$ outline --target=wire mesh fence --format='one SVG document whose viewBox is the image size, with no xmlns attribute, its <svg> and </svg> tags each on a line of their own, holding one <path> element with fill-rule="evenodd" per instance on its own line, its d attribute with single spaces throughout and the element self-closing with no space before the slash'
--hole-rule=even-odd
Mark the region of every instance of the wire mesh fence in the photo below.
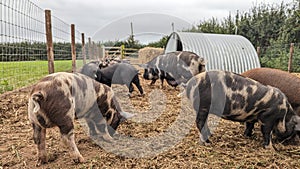
<svg viewBox="0 0 300 169">
<path fill-rule="evenodd" d="M 0 8 L 1 18 L 0 23 L 1 27 L 0 34 L 0 77 L 1 75 L 0 84 L 0 93 L 8 90 L 12 90 L 19 87 L 24 86 L 24 83 L 31 83 L 36 80 L 32 73 L 36 72 L 42 74 L 46 73 L 43 68 L 47 66 L 47 63 L 39 62 L 35 63 L 35 60 L 43 60 L 47 59 L 47 52 L 45 47 L 45 29 L 43 15 L 44 17 L 44 11 L 30 1 L 4 0 L 0 0 Z"/>
<path fill-rule="evenodd" d="M 0 94 L 6 91 L 13 90 L 33 83 L 48 73 L 46 32 L 45 27 L 45 11 L 29 0 L 0 0 L 0 82 Z M 55 72 L 64 71 L 72 71 L 71 43 L 70 24 L 66 23 L 56 16 L 52 16 L 52 31 Z M 77 30 L 75 34 L 76 40 L 76 52 L 78 67 L 82 66 L 82 54 L 81 33 Z"/>
<path fill-rule="evenodd" d="M 0 94 L 10 90 L 18 89 L 18 88 L 29 85 L 35 82 L 43 76 L 49 73 L 48 68 L 48 59 L 45 20 L 45 10 L 28 0 L 0 0 Z M 72 71 L 71 27 L 72 26 L 61 19 L 52 15 L 52 36 L 53 42 L 54 64 L 54 72 L 65 71 Z M 276 44 L 266 47 L 261 47 L 259 58 L 262 66 L 276 68 L 284 70 L 288 70 L 289 60 L 291 56 L 291 49 L 290 44 Z M 79 31 L 75 30 L 76 54 L 76 65 L 78 69 L 83 65 L 85 56 L 87 60 L 96 60 L 104 56 L 108 55 L 110 48 L 108 51 L 98 43 L 93 42 L 90 38 L 83 43 L 84 39 Z M 300 72 L 300 44 L 294 44 L 293 50 L 292 67 L 292 72 Z"/>
</svg>

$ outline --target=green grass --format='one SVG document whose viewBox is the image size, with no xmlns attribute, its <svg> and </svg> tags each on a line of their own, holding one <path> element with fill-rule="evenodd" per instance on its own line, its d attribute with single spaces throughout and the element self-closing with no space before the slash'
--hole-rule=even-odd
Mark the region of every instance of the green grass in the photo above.
<svg viewBox="0 0 300 169">
<path fill-rule="evenodd" d="M 21 62 L 0 62 L 0 94 L 9 91 L 13 90 L 30 85 L 36 82 L 42 77 L 48 74 L 48 62 L 46 61 L 23 61 Z M 72 61 L 70 60 L 65 60 L 61 61 L 56 61 L 54 62 L 54 66 L 55 72 L 60 72 L 71 71 L 72 69 Z M 84 63 L 80 60 L 79 59 L 76 63 L 77 68 L 80 68 L 83 64 Z"/>
</svg>

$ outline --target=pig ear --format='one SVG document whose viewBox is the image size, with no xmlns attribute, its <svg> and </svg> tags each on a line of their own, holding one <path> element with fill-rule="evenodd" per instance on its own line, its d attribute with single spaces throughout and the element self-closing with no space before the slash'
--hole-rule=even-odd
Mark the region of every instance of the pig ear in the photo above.
<svg viewBox="0 0 300 169">
<path fill-rule="evenodd" d="M 135 116 L 136 115 L 131 113 L 125 112 L 120 112 L 120 113 L 125 119 L 129 119 Z"/>
<path fill-rule="evenodd" d="M 295 131 L 300 131 L 300 117 L 299 116 L 295 116 L 294 119 L 294 120 L 296 123 L 295 127 Z"/>
<path fill-rule="evenodd" d="M 139 66 L 145 69 L 149 68 L 148 67 L 148 64 L 139 64 Z"/>
<path fill-rule="evenodd" d="M 207 65 L 208 61 L 206 59 L 202 58 L 201 59 L 200 61 L 201 65 Z"/>
</svg>

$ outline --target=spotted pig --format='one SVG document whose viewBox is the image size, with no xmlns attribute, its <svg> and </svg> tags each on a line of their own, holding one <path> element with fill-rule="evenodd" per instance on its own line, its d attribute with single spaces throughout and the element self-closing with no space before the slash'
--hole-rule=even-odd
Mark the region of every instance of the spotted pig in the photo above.
<svg viewBox="0 0 300 169">
<path fill-rule="evenodd" d="M 190 78 L 199 73 L 205 71 L 205 62 L 203 58 L 192 52 L 186 51 L 177 51 L 175 52 L 171 52 L 166 54 L 160 55 L 154 58 L 150 61 L 144 64 L 140 65 L 144 70 L 143 78 L 148 80 L 152 80 L 150 85 L 153 85 L 159 78 L 161 81 L 161 89 L 163 86 L 164 78 L 168 84 L 174 87 L 182 83 L 186 83 Z"/>
<path fill-rule="evenodd" d="M 246 122 L 246 127 L 245 134 L 250 136 L 254 125 L 257 121 L 261 123 L 261 130 L 263 137 L 263 147 L 273 149 L 271 137 L 272 133 L 276 135 L 281 141 L 295 136 L 296 132 L 300 130 L 300 118 L 293 110 L 286 97 L 279 89 L 269 86 L 265 86 L 256 81 L 230 72 L 222 71 L 208 71 L 197 75 L 188 81 L 185 91 L 187 97 L 191 100 L 193 107 L 196 112 L 196 125 L 200 132 L 200 143 L 205 144 L 210 142 L 208 138 L 211 133 L 206 122 L 209 114 L 210 113 L 229 120 L 241 122 Z"/>
<path fill-rule="evenodd" d="M 46 129 L 57 126 L 59 129 L 63 140 L 71 149 L 73 158 L 75 162 L 83 162 L 84 160 L 75 143 L 74 134 L 74 118 L 80 118 L 85 120 L 90 130 L 90 135 L 108 141 L 112 140 L 111 134 L 116 130 L 120 122 L 124 120 L 130 116 L 130 114 L 122 112 L 121 108 L 115 98 L 112 90 L 108 86 L 101 84 L 90 78 L 82 74 L 76 73 L 62 73 L 54 73 L 43 78 L 36 84 L 34 86 L 29 95 L 28 112 L 28 116 L 33 128 L 33 135 L 34 141 L 38 148 L 38 157 L 37 166 L 47 162 L 46 149 L 45 150 Z"/>
<path fill-rule="evenodd" d="M 278 69 L 266 68 L 256 68 L 247 71 L 241 74 L 243 76 L 248 77 L 257 81 L 265 85 L 269 85 L 277 88 L 281 90 L 287 97 L 289 101 L 289 102 L 297 114 L 300 115 L 300 78 L 290 73 Z"/>
</svg>

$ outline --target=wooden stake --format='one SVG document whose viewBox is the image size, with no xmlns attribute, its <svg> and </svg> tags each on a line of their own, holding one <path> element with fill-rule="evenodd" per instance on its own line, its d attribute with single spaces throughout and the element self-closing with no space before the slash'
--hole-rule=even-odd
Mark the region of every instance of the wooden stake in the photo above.
<svg viewBox="0 0 300 169">
<path fill-rule="evenodd" d="M 290 48 L 290 54 L 288 66 L 288 72 L 291 73 L 292 71 L 292 64 L 294 49 L 294 43 L 291 43 Z"/>
<path fill-rule="evenodd" d="M 82 52 L 83 60 L 83 64 L 86 64 L 86 56 L 85 43 L 85 37 L 83 32 L 82 35 Z"/>
<path fill-rule="evenodd" d="M 72 71 L 73 73 L 76 72 L 76 53 L 75 38 L 75 25 L 73 24 L 71 24 L 71 43 L 72 59 Z"/>
<path fill-rule="evenodd" d="M 52 30 L 51 15 L 51 11 L 49 10 L 45 10 L 45 19 L 46 33 L 47 49 L 48 66 L 48 72 L 49 74 L 54 73 L 54 56 L 53 47 Z"/>
</svg>

